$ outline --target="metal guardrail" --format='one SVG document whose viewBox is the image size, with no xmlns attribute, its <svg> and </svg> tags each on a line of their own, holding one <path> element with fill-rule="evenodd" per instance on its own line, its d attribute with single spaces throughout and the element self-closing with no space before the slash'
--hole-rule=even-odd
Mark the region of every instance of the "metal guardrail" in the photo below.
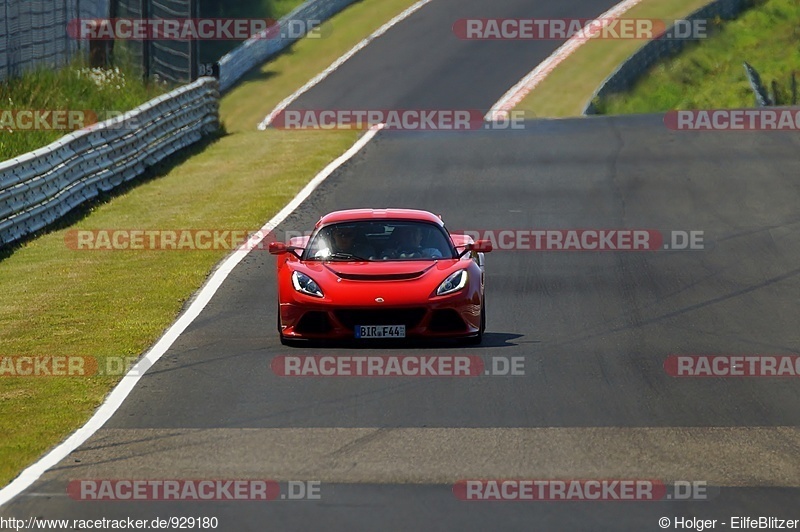
<svg viewBox="0 0 800 532">
<path fill-rule="evenodd" d="M 219 101 L 218 82 L 213 78 L 205 77 L 157 98 L 120 116 L 72 133 L 45 147 L 0 164 L 0 245 L 7 244 L 42 228 L 58 219 L 80 204 L 140 175 L 148 168 L 175 152 L 196 142 L 219 127 Z"/>
<path fill-rule="evenodd" d="M 598 114 L 594 103 L 597 98 L 601 98 L 612 93 L 623 92 L 631 88 L 636 81 L 653 65 L 660 60 L 678 54 L 686 44 L 697 40 L 671 39 L 662 37 L 648 42 L 629 57 L 610 75 L 603 82 L 593 94 L 585 106 L 582 114 L 587 115 Z M 683 20 L 692 20 L 713 19 L 718 17 L 723 20 L 733 19 L 750 4 L 745 0 L 716 0 L 699 9 Z"/>
<path fill-rule="evenodd" d="M 269 29 L 249 39 L 221 58 L 218 62 L 219 73 L 220 91 L 225 92 L 230 88 L 250 70 L 260 64 L 298 40 L 302 35 L 291 35 L 271 36 Z M 324 21 L 357 0 L 309 0 L 278 21 L 278 27 L 283 31 L 291 25 L 290 21 L 302 21 L 305 28 L 309 21 Z"/>
</svg>

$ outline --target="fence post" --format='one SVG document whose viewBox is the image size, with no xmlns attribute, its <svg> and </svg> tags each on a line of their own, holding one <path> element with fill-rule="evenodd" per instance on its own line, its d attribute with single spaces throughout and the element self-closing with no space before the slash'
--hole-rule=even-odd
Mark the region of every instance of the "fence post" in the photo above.
<svg viewBox="0 0 800 532">
<path fill-rule="evenodd" d="M 189 82 L 195 81 L 198 77 L 199 61 L 200 57 L 199 51 L 200 39 L 192 39 L 189 43 Z M 190 17 L 192 17 L 196 20 L 200 18 L 200 11 L 199 0 L 189 0 L 189 7 Z"/>
<path fill-rule="evenodd" d="M 144 80 L 149 83 L 151 76 L 151 67 L 150 62 L 151 48 L 153 41 L 152 39 L 144 39 L 142 42 L 142 56 Z M 141 0 L 140 4 L 141 8 L 141 18 L 145 20 L 149 19 L 150 15 L 150 4 L 151 0 Z"/>
<path fill-rule="evenodd" d="M 4 8 L 5 34 L 5 46 L 6 58 L 4 66 L 6 79 L 10 77 L 10 71 L 9 64 L 11 59 L 10 54 L 10 48 L 9 19 L 9 8 L 8 4 L 9 0 L 3 0 Z"/>
<path fill-rule="evenodd" d="M 76 19 L 81 19 L 80 2 L 80 0 L 75 0 L 75 8 L 74 10 Z M 80 50 L 82 50 L 83 49 L 81 39 L 77 39 L 77 43 L 76 48 Z M 69 21 L 66 22 L 69 24 Z"/>
</svg>

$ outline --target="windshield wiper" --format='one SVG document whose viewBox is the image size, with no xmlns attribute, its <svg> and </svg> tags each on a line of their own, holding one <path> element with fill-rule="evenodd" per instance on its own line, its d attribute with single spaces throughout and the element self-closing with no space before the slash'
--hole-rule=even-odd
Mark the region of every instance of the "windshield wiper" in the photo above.
<svg viewBox="0 0 800 532">
<path fill-rule="evenodd" d="M 326 259 L 337 259 L 350 260 L 369 261 L 369 259 L 358 256 L 351 253 L 343 252 L 334 252 L 327 256 Z"/>
</svg>

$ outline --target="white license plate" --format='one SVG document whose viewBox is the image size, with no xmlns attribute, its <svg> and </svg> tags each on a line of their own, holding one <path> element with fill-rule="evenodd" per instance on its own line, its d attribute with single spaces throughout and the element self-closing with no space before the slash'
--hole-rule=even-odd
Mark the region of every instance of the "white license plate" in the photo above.
<svg viewBox="0 0 800 532">
<path fill-rule="evenodd" d="M 355 326 L 355 338 L 405 338 L 406 334 L 405 325 L 371 325 L 367 326 Z"/>
</svg>

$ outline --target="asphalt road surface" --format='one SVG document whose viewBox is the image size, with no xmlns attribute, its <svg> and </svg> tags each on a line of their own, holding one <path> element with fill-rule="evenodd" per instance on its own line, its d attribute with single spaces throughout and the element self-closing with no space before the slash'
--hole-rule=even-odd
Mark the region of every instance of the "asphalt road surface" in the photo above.
<svg viewBox="0 0 800 532">
<path fill-rule="evenodd" d="M 498 250 L 487 256 L 488 333 L 482 346 L 436 345 L 385 347 L 288 348 L 280 345 L 276 336 L 274 257 L 254 251 L 236 268 L 201 315 L 142 380 L 109 424 L 0 512 L 2 516 L 84 519 L 95 518 L 194 516 L 218 517 L 220 530 L 487 530 L 660 530 L 658 518 L 696 517 L 716 520 L 715 529 L 729 530 L 732 516 L 800 518 L 800 394 L 793 378 L 679 378 L 668 375 L 663 364 L 670 354 L 797 354 L 800 337 L 796 324 L 800 269 L 798 137 L 790 133 L 677 132 L 666 129 L 661 115 L 526 122 L 523 130 L 436 133 L 382 132 L 287 219 L 279 231 L 310 229 L 321 214 L 342 208 L 395 206 L 441 212 L 450 230 L 641 229 L 703 232 L 703 249 L 623 252 Z M 321 354 L 466 355 L 523 360 L 524 375 L 463 378 L 280 378 L 269 367 L 276 355 Z M 647 479 L 694 482 L 706 487 L 706 501 L 476 502 L 458 500 L 452 489 L 456 480 L 473 479 Z M 320 481 L 320 499 L 264 502 L 89 502 L 70 499 L 66 485 L 77 479 L 274 479 L 287 496 L 290 481 Z M 471 78 L 473 45 L 447 42 L 429 49 L 451 53 L 448 69 L 454 77 L 438 76 L 444 58 L 423 61 L 420 77 L 409 80 L 405 94 L 387 72 L 386 105 L 406 108 L 436 105 L 487 107 L 548 52 L 524 50 L 526 66 L 504 53 L 493 56 L 492 74 Z M 414 23 L 473 16 L 546 16 L 594 16 L 609 6 L 591 3 L 531 7 L 528 2 L 468 2 L 440 1 L 429 5 L 369 48 L 351 68 L 368 68 L 381 46 L 395 42 L 387 61 L 407 61 L 404 42 L 418 44 L 425 32 Z M 345 80 L 331 78 L 308 94 L 308 101 L 343 106 Z M 455 93 L 451 84 L 459 75 L 474 80 Z"/>
<path fill-rule="evenodd" d="M 460 39 L 452 29 L 456 20 L 467 18 L 526 18 L 553 19 L 597 17 L 617 2 L 610 0 L 548 0 L 536 2 L 529 0 L 434 0 L 364 48 L 323 81 L 302 95 L 291 105 L 289 109 L 343 109 L 348 110 L 379 109 L 475 109 L 487 111 L 508 90 L 564 42 L 553 40 L 504 40 L 482 41 Z"/>
</svg>

